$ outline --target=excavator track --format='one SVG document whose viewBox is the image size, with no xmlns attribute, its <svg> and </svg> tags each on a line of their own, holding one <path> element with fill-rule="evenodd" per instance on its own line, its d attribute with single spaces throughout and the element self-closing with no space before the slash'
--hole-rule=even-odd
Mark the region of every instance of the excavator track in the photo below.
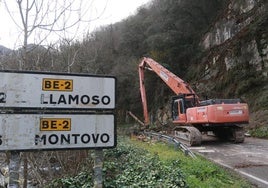
<svg viewBox="0 0 268 188">
<path fill-rule="evenodd" d="M 243 128 L 241 127 L 236 127 L 232 129 L 232 139 L 234 142 L 235 143 L 243 143 L 245 139 L 245 132 Z"/>
<path fill-rule="evenodd" d="M 231 141 L 235 143 L 243 143 L 245 139 L 245 132 L 243 127 L 240 127 L 236 125 L 233 125 L 233 127 L 229 127 L 229 128 L 224 127 L 220 129 L 218 127 L 218 129 L 213 131 L 216 137 L 217 137 L 222 140 L 227 140 Z"/>
<path fill-rule="evenodd" d="M 175 138 L 183 141 L 186 145 L 191 146 L 197 146 L 201 145 L 202 139 L 202 135 L 200 131 L 196 128 L 191 126 L 177 126 L 173 129 L 173 133 Z"/>
</svg>

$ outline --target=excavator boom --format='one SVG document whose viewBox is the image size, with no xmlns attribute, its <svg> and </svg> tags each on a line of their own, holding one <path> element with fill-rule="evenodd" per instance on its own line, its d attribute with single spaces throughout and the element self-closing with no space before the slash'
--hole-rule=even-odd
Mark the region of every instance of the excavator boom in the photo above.
<svg viewBox="0 0 268 188">
<path fill-rule="evenodd" d="M 192 89 L 190 85 L 180 78 L 155 61 L 153 59 L 144 57 L 139 65 L 139 72 L 141 76 L 141 73 L 143 78 L 142 82 L 144 79 L 144 70 L 147 69 L 152 71 L 156 73 L 169 87 L 176 95 L 183 94 L 195 94 L 194 90 Z"/>
<path fill-rule="evenodd" d="M 149 119 L 147 101 L 144 77 L 144 72 L 145 70 L 149 70 L 155 72 L 168 86 L 176 95 L 181 95 L 179 94 L 188 95 L 191 97 L 195 96 L 194 97 L 197 104 L 199 101 L 197 96 L 194 91 L 190 86 L 190 85 L 180 78 L 155 61 L 153 59 L 144 57 L 139 65 L 139 72 L 140 90 L 143 107 L 144 120 L 144 124 L 147 126 L 150 122 Z"/>
</svg>

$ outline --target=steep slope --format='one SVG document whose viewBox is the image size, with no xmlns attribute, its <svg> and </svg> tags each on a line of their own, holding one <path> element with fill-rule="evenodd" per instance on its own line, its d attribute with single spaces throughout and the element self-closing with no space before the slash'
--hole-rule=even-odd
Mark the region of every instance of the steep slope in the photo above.
<svg viewBox="0 0 268 188">
<path fill-rule="evenodd" d="M 249 103 L 252 114 L 251 123 L 253 127 L 261 124 L 256 122 L 259 114 L 267 114 L 268 104 L 268 15 L 267 11 L 268 7 L 268 2 L 264 0 L 230 0 L 226 7 L 207 33 L 204 36 L 201 45 L 204 51 L 202 58 L 202 63 L 198 65 L 198 69 L 193 69 L 187 75 L 194 73 L 197 84 L 197 88 L 201 92 L 203 96 L 214 97 L 221 97 L 230 98 L 239 97 Z M 263 125 L 268 126 L 267 122 Z"/>
</svg>

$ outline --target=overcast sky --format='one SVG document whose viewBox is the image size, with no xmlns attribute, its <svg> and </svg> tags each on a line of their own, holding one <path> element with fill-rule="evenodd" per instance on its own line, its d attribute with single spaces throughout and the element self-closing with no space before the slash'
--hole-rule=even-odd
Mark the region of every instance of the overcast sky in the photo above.
<svg viewBox="0 0 268 188">
<path fill-rule="evenodd" d="M 151 1 L 152 0 L 87 0 L 92 2 L 90 10 L 92 19 L 98 18 L 96 20 L 80 25 L 79 32 L 78 31 L 80 37 L 86 33 L 87 30 L 92 31 L 100 26 L 109 24 L 117 22 L 131 15 L 135 14 L 137 8 Z M 1 26 L 0 33 L 0 45 L 13 49 L 20 47 L 22 43 L 22 35 L 21 37 L 18 29 L 8 14 L 2 1 L 0 1 L 0 22 Z M 51 40 L 56 40 L 58 36 L 50 36 Z M 18 13 L 18 8 L 13 9 L 14 13 Z M 14 0 L 5 0 L 9 4 L 11 1 L 15 2 Z M 15 4 L 9 6 L 12 10 L 12 6 L 15 6 Z M 29 43 L 33 43 L 35 41 L 29 41 Z M 20 19 L 19 16 L 16 20 Z"/>
</svg>

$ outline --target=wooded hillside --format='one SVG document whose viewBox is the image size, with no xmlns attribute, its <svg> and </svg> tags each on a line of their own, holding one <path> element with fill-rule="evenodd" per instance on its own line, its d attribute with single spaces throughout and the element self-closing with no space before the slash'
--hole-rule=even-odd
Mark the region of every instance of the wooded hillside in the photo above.
<svg viewBox="0 0 268 188">
<path fill-rule="evenodd" d="M 262 96 L 261 105 L 253 102 L 253 93 L 267 86 L 267 75 L 260 76 L 260 71 L 253 71 L 254 64 L 250 65 L 245 64 L 233 66 L 237 69 L 226 69 L 226 65 L 221 63 L 207 63 L 222 52 L 220 48 L 221 44 L 217 44 L 206 49 L 202 44 L 207 33 L 212 32 L 218 20 L 224 18 L 233 3 L 229 0 L 181 0 L 154 0 L 148 4 L 138 9 L 136 14 L 118 23 L 100 28 L 95 32 L 87 34 L 82 41 L 63 40 L 58 46 L 45 47 L 32 45 L 28 51 L 28 61 L 24 69 L 33 70 L 70 72 L 96 74 L 115 75 L 118 80 L 118 106 L 118 120 L 122 123 L 125 119 L 126 110 L 130 110 L 142 118 L 142 110 L 138 82 L 138 63 L 143 56 L 151 57 L 166 67 L 191 85 L 201 97 L 219 98 L 223 97 L 238 98 L 242 97 L 255 109 L 268 109 L 267 97 Z M 154 111 L 167 104 L 172 93 L 157 76 L 148 72 L 146 78 L 149 108 Z M 262 45 L 267 47 L 267 15 L 260 13 L 257 21 L 252 21 L 251 25 L 243 34 L 245 42 L 255 35 L 265 35 L 259 40 L 266 40 Z M 17 69 L 20 56 L 20 50 L 1 56 L 1 69 Z M 256 0 L 256 6 L 267 6 L 267 2 L 260 0 Z M 240 20 L 247 14 L 254 14 L 253 10 L 238 14 Z M 231 46 L 241 45 L 237 49 L 243 48 L 243 43 L 232 41 Z M 267 68 L 267 60 L 263 65 L 263 73 Z M 217 85 L 213 85 L 214 80 Z M 243 40 L 239 37 L 238 41 Z M 249 61 L 245 58 L 244 62 Z M 241 0 L 242 3 L 247 0 Z"/>
</svg>

